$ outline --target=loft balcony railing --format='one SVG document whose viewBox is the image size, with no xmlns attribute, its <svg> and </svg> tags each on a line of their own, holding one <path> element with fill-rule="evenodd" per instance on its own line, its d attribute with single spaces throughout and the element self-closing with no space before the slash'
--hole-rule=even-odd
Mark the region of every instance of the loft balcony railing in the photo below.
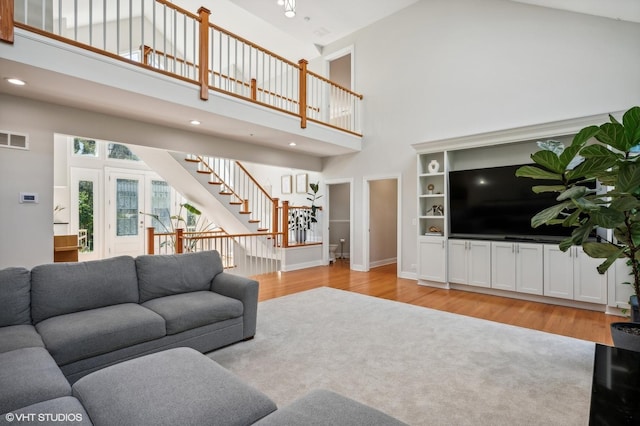
<svg viewBox="0 0 640 426">
<path fill-rule="evenodd" d="M 174 77 L 200 87 L 200 99 L 207 100 L 211 91 L 224 93 L 299 117 L 302 129 L 309 121 L 361 136 L 361 124 L 362 96 L 307 69 L 307 60 L 293 62 L 209 22 L 210 11 L 202 7 L 194 14 L 164 0 L 55 0 L 45 1 L 23 0 L 0 0 L 0 41 L 13 42 L 14 26 Z"/>
</svg>

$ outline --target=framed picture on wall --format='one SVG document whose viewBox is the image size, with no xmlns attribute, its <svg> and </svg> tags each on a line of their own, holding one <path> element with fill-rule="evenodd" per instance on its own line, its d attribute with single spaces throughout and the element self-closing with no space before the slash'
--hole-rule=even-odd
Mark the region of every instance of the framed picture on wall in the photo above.
<svg viewBox="0 0 640 426">
<path fill-rule="evenodd" d="M 284 194 L 291 194 L 292 192 L 292 176 L 290 175 L 283 175 L 281 178 L 281 193 Z"/>
<path fill-rule="evenodd" d="M 299 174 L 297 175 L 296 176 L 296 192 L 299 193 L 305 193 L 307 192 L 308 182 L 308 175 L 306 174 Z"/>
</svg>

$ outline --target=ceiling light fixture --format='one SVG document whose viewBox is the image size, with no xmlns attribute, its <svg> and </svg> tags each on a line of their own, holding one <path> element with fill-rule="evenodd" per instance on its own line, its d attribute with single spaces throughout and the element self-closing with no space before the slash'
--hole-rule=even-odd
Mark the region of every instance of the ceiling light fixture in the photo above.
<svg viewBox="0 0 640 426">
<path fill-rule="evenodd" d="M 200 125 L 201 123 L 200 121 L 193 119 L 195 120 L 191 120 L 190 123 L 190 124 L 195 125 Z"/>
<path fill-rule="evenodd" d="M 295 142 L 291 142 L 290 141 L 289 146 L 293 147 L 297 145 Z"/>
<path fill-rule="evenodd" d="M 296 13 L 296 0 L 284 0 L 284 4 L 285 14 L 286 17 L 291 18 L 295 17 Z"/>
<path fill-rule="evenodd" d="M 280 6 L 283 6 L 285 2 L 284 0 L 277 0 L 277 4 Z"/>
<path fill-rule="evenodd" d="M 22 86 L 27 84 L 22 80 L 15 78 L 6 78 L 7 82 L 11 83 L 12 84 Z"/>
</svg>

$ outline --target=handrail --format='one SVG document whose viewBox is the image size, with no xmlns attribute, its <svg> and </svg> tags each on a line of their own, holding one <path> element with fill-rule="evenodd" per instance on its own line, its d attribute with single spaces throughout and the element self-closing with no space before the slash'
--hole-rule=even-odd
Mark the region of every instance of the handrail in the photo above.
<svg viewBox="0 0 640 426">
<path fill-rule="evenodd" d="M 15 27 L 19 28 L 156 72 L 200 86 L 200 99 L 207 100 L 211 91 L 216 91 L 251 101 L 300 118 L 300 126 L 305 129 L 307 120 L 360 136 L 361 104 L 363 96 L 307 69 L 308 62 L 303 59 L 296 63 L 208 21 L 212 12 L 201 6 L 196 13 L 192 13 L 166 0 L 130 0 L 128 8 L 120 8 L 118 3 L 102 1 L 103 9 L 96 6 L 95 17 L 91 15 L 94 0 L 85 0 L 80 4 L 88 6 L 89 14 L 75 3 L 73 11 L 67 17 L 60 1 L 57 11 L 58 16 L 46 15 L 43 9 L 33 5 L 30 0 L 0 0 L 0 41 L 13 43 Z M 25 22 L 15 21 L 17 7 L 24 14 Z M 162 60 L 160 64 L 148 60 L 151 52 Z M 106 19 L 116 7 L 116 21 Z M 133 47 L 140 48 L 139 61 Z M 69 22 L 69 29 L 62 26 Z M 115 21 L 115 29 L 109 27 Z"/>
<path fill-rule="evenodd" d="M 259 189 L 269 201 L 274 201 L 274 200 L 267 192 L 262 186 L 247 170 L 239 161 L 235 161 L 235 163 L 249 178 Z"/>
<path fill-rule="evenodd" d="M 164 254 L 183 253 L 186 247 L 190 253 L 208 250 L 215 250 L 219 253 L 225 269 L 232 269 L 236 272 L 248 275 L 254 275 L 260 273 L 274 272 L 280 270 L 282 258 L 281 243 L 283 236 L 283 232 L 258 233 L 222 234 L 218 231 L 210 232 L 187 232 L 179 228 L 172 233 L 155 233 L 154 227 L 148 227 L 146 231 L 147 239 L 147 254 Z M 166 241 L 172 241 L 168 245 Z"/>
</svg>

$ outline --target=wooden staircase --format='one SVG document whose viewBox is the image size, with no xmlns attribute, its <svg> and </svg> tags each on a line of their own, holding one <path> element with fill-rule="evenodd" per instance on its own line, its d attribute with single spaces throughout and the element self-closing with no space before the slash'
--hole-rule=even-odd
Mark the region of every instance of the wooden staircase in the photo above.
<svg viewBox="0 0 640 426">
<path fill-rule="evenodd" d="M 264 233 L 277 232 L 279 223 L 278 214 L 278 198 L 272 198 L 240 162 L 226 159 L 189 154 L 184 158 L 184 162 L 196 165 L 195 173 L 208 176 L 207 184 L 217 188 L 210 191 L 227 200 L 226 204 L 236 211 L 241 221 L 245 222 L 250 230 Z"/>
</svg>

